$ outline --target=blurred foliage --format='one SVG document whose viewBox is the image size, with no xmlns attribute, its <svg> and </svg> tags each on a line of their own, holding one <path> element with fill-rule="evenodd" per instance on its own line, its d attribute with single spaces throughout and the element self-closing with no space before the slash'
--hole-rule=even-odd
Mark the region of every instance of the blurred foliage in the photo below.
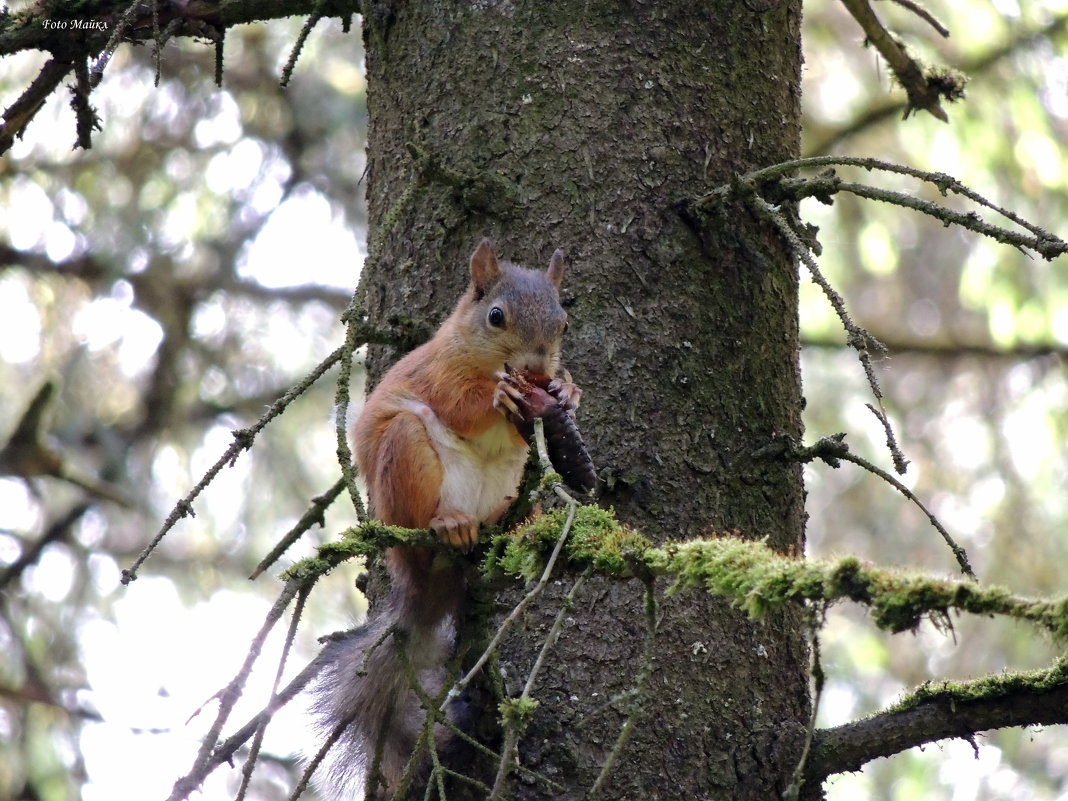
<svg viewBox="0 0 1068 801">
<path fill-rule="evenodd" d="M 231 437 L 339 343 L 338 318 L 359 272 L 366 223 L 361 191 L 366 114 L 359 33 L 342 34 L 336 20 L 316 25 L 285 91 L 277 80 L 303 22 L 292 20 L 228 32 L 223 88 L 214 87 L 212 47 L 189 42 L 167 45 L 158 89 L 149 48 L 120 47 L 93 98 L 105 123 L 90 151 L 73 151 L 74 119 L 65 96 L 52 99 L 0 165 L 0 438 L 4 442 L 43 383 L 59 388 L 45 422 L 49 445 L 72 466 L 135 499 L 130 509 L 96 499 L 58 478 L 0 480 L 0 713 L 0 797 L 49 799 L 158 796 L 189 764 L 199 725 L 183 721 L 227 679 L 278 587 L 270 576 L 243 582 L 255 563 L 335 477 L 330 377 L 285 413 L 200 499 L 128 589 L 117 578 Z M 968 550 L 980 578 L 1034 596 L 1067 593 L 1068 472 L 1065 353 L 1068 348 L 1068 277 L 1064 263 L 1045 263 L 913 214 L 842 195 L 829 208 L 806 200 L 803 214 L 821 227 L 822 269 L 844 296 L 855 319 L 890 346 L 891 358 L 877 364 L 890 414 L 911 465 L 905 480 Z M 852 20 L 835 0 L 810 0 L 805 4 L 804 152 L 867 155 L 947 173 L 1033 222 L 1055 228 L 1068 214 L 1068 3 L 1008 1 L 928 4 L 953 33 L 947 40 L 899 5 L 878 2 L 874 8 L 923 58 L 964 68 L 972 77 L 966 101 L 948 106 L 948 126 L 925 115 L 899 120 L 902 96 Z M 1046 664 L 1054 650 L 1026 628 L 1002 622 L 961 620 L 953 637 L 931 629 L 890 639 L 852 610 L 834 609 L 823 637 L 828 680 L 821 721 L 829 726 L 875 710 L 916 682 Z M 831 799 L 1056 798 L 1068 789 L 1068 739 L 1060 732 L 992 734 L 978 759 L 961 742 L 881 761 L 830 783 Z M 859 467 L 808 466 L 810 550 L 816 554 L 856 553 L 873 561 L 954 574 L 953 557 L 919 511 Z M 884 466 L 889 463 L 864 378 L 823 295 L 806 282 L 801 307 L 808 440 L 844 429 L 854 450 Z M 311 654 L 313 636 L 347 625 L 360 611 L 349 574 L 315 591 L 299 647 Z M 267 743 L 273 759 L 257 779 L 255 798 L 284 798 L 292 743 Z M 43 56 L 24 55 L 3 61 L 0 106 L 10 103 L 39 69 Z M 292 555 L 301 556 L 352 521 L 340 500 Z M 232 796 L 232 775 L 206 787 L 205 798 Z M 880 178 L 883 185 L 932 197 L 907 179 Z M 13 572 L 36 543 L 43 546 L 35 561 Z"/>
</svg>

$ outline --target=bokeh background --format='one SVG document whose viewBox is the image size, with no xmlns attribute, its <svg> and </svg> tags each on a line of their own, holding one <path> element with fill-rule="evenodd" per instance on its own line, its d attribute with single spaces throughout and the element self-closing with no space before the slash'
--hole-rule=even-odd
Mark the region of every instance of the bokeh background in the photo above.
<svg viewBox="0 0 1068 801">
<path fill-rule="evenodd" d="M 29 478 L 0 462 L 0 799 L 161 798 L 190 766 L 218 690 L 231 678 L 280 586 L 276 569 L 250 582 L 252 567 L 336 478 L 332 371 L 260 435 L 254 448 L 221 473 L 128 587 L 118 580 L 170 511 L 246 425 L 341 343 L 340 322 L 365 254 L 366 218 L 362 190 L 366 118 L 360 34 L 322 20 L 309 37 L 288 89 L 278 79 L 303 21 L 287 20 L 228 32 L 223 88 L 213 85 L 213 48 L 188 41 L 166 46 L 158 89 L 150 47 L 120 47 L 93 98 L 104 124 L 89 151 L 73 150 L 74 118 L 65 92 L 56 94 L 0 164 L 0 446 L 8 440 L 42 386 L 56 387 L 42 430 L 72 476 L 98 485 L 95 493 L 58 478 Z M 805 200 L 801 211 L 820 228 L 822 270 L 845 297 L 852 315 L 890 348 L 876 368 L 909 470 L 904 479 L 968 551 L 980 579 L 1028 595 L 1068 594 L 1068 377 L 1068 260 L 1049 263 L 901 209 L 839 195 L 831 207 Z M 1068 2 L 981 0 L 927 4 L 953 33 L 944 40 L 919 18 L 893 3 L 876 3 L 877 12 L 922 57 L 960 67 L 972 77 L 966 102 L 949 106 L 949 125 L 923 114 L 901 121 L 903 96 L 838 1 L 805 2 L 804 153 L 875 156 L 954 176 L 995 202 L 1064 237 L 1068 208 Z M 831 726 L 879 709 L 921 681 L 1045 666 L 1060 650 L 1028 627 L 1000 620 L 954 618 L 953 630 L 884 636 L 856 608 L 833 608 L 822 636 L 827 684 L 819 722 Z M 979 738 L 978 755 L 962 741 L 917 749 L 831 781 L 830 799 L 1068 799 L 1068 732 L 1010 730 Z M 856 553 L 867 560 L 956 576 L 953 556 L 921 512 L 878 479 L 848 464 L 836 470 L 818 463 L 807 467 L 810 554 Z M 890 470 L 881 425 L 865 407 L 871 393 L 833 312 L 817 286 L 802 285 L 803 371 L 808 439 L 845 430 L 853 450 Z M 351 625 L 363 611 L 349 568 L 315 588 L 298 639 L 295 666 L 314 653 L 316 636 Z M 286 798 L 302 732 L 293 716 L 271 728 L 251 797 Z M 7 106 L 33 78 L 46 56 L 25 54 L 0 61 L 0 106 Z M 286 565 L 355 521 L 343 497 L 282 561 Z M 234 721 L 246 719 L 268 693 L 282 632 L 277 633 Z M 937 200 L 937 192 L 910 179 L 843 170 L 842 174 Z M 232 798 L 238 771 L 223 770 L 206 783 L 203 799 Z"/>
</svg>

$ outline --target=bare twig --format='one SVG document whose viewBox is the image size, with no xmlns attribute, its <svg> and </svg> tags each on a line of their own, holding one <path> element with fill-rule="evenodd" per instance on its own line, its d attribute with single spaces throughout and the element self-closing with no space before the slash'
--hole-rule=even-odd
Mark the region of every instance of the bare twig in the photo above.
<svg viewBox="0 0 1068 801">
<path fill-rule="evenodd" d="M 250 575 L 249 579 L 255 579 L 267 569 L 301 536 L 314 525 L 325 526 L 324 512 L 345 489 L 344 479 L 339 479 L 332 487 L 322 494 L 313 498 L 311 506 L 305 512 L 297 523 L 288 531 L 274 548 L 263 558 Z"/>
<path fill-rule="evenodd" d="M 332 729 L 319 749 L 308 763 L 297 784 L 287 798 L 287 801 L 296 801 L 306 790 L 311 778 L 323 760 L 347 729 L 355 721 L 356 713 L 348 715 Z"/>
<path fill-rule="evenodd" d="M 290 625 L 276 671 L 268 706 L 275 704 L 278 698 L 278 690 L 283 672 L 291 650 L 304 606 L 311 589 L 311 584 L 304 584 L 298 592 Z M 266 718 L 257 726 L 249 754 L 242 769 L 242 780 L 234 801 L 243 801 L 247 791 L 258 757 L 266 729 L 270 719 Z"/>
<path fill-rule="evenodd" d="M 919 508 L 925 515 L 931 524 L 940 534 L 953 553 L 962 572 L 971 579 L 977 580 L 975 573 L 971 567 L 965 550 L 957 543 L 929 509 L 905 485 L 889 474 L 861 457 L 854 455 L 844 440 L 845 434 L 841 433 L 826 437 L 822 437 L 814 446 L 794 449 L 791 456 L 801 462 L 806 463 L 818 457 L 833 468 L 837 468 L 839 460 L 851 462 L 884 480 Z"/>
<path fill-rule="evenodd" d="M 877 398 L 878 408 L 870 403 L 864 404 L 882 425 L 886 439 L 886 445 L 890 453 L 896 471 L 900 476 L 906 473 L 909 462 L 905 457 L 898 444 L 887 414 L 880 398 Z"/>
<path fill-rule="evenodd" d="M 887 439 L 887 444 L 898 473 L 904 473 L 908 463 L 898 445 L 882 404 L 883 395 L 871 359 L 871 350 L 875 350 L 879 355 L 885 355 L 886 347 L 866 330 L 856 324 L 848 313 L 843 299 L 821 272 L 810 248 L 795 231 L 786 216 L 759 196 L 751 195 L 748 199 L 757 212 L 771 220 L 778 229 L 795 255 L 805 264 L 813 280 L 823 291 L 834 309 L 847 333 L 847 345 L 855 349 L 870 388 L 879 406 L 879 410 L 869 406 L 883 424 Z"/>
<path fill-rule="evenodd" d="M 359 519 L 366 519 L 366 511 L 356 481 L 356 473 L 352 453 L 348 441 L 348 407 L 350 400 L 350 388 L 352 364 L 355 351 L 359 345 L 356 307 L 351 305 L 343 317 L 346 322 L 346 330 L 345 339 L 339 353 L 340 365 L 335 394 L 335 420 L 336 452 L 345 488 Z M 357 287 L 356 294 L 360 291 Z"/>
<path fill-rule="evenodd" d="M 819 631 L 824 622 L 826 606 L 821 604 L 819 610 L 813 609 L 810 627 L 810 668 L 809 673 L 812 684 L 812 705 L 801 754 L 790 783 L 783 795 L 784 801 L 797 801 L 805 779 L 807 763 L 811 752 L 816 730 L 816 722 L 826 676 L 822 670 Z"/>
<path fill-rule="evenodd" d="M 921 5 L 913 0 L 890 0 L 893 2 L 907 9 L 925 21 L 941 35 L 946 38 L 950 37 L 950 31 L 929 11 Z"/>
<path fill-rule="evenodd" d="M 1019 343 L 1006 347 L 968 342 L 906 338 L 892 341 L 882 334 L 879 338 L 887 348 L 888 352 L 897 356 L 904 355 L 928 357 L 947 360 L 970 358 L 1010 361 L 1027 361 L 1051 357 L 1061 360 L 1068 360 L 1068 345 L 1050 342 L 1042 343 Z M 838 338 L 807 335 L 802 337 L 801 346 L 806 348 L 841 350 L 844 344 Z"/>
<path fill-rule="evenodd" d="M 1037 234 L 1029 236 L 988 223 L 974 212 L 964 213 L 904 193 L 841 180 L 832 173 L 809 179 L 785 179 L 778 184 L 784 194 L 792 199 L 814 196 L 824 197 L 837 192 L 849 192 L 855 195 L 919 211 L 949 224 L 954 224 L 1012 246 L 1023 252 L 1030 250 L 1049 260 L 1068 253 L 1068 243 L 1039 228 Z"/>
<path fill-rule="evenodd" d="M 502 622 L 484 651 L 465 675 L 456 682 L 447 700 L 451 701 L 461 693 L 481 670 L 509 629 L 522 615 L 530 604 L 543 592 L 547 584 L 569 534 L 574 518 L 577 505 L 573 504 L 569 508 L 569 513 L 556 544 L 537 583 L 519 602 Z"/>
<path fill-rule="evenodd" d="M 574 600 L 578 592 L 592 573 L 592 567 L 588 567 L 576 580 L 568 594 L 564 599 L 556 618 L 529 673 L 522 692 L 518 700 L 519 703 L 529 703 L 534 684 L 548 652 L 555 644 L 562 630 L 565 617 L 572 610 Z M 500 761 L 491 794 L 487 801 L 500 801 L 505 795 L 508 778 L 514 769 L 516 761 L 518 741 L 522 734 L 522 726 L 519 722 L 506 723 Z"/>
<path fill-rule="evenodd" d="M 1001 215 L 1031 232 L 1037 240 L 1057 242 L 1058 239 L 1042 228 L 1029 222 L 1010 210 L 995 204 L 946 173 L 930 172 L 874 158 L 843 156 L 818 156 L 781 162 L 740 176 L 737 180 L 739 185 L 754 188 L 770 180 L 786 177 L 797 170 L 841 166 L 859 167 L 869 171 L 875 170 L 908 176 L 935 185 L 943 196 L 950 192 L 964 197 Z M 709 204 L 722 202 L 734 189 L 732 185 L 724 185 L 697 199 L 693 204 L 698 208 Z"/>
<path fill-rule="evenodd" d="M 233 431 L 234 440 L 224 453 L 208 470 L 191 491 L 176 504 L 153 539 L 142 551 L 130 567 L 122 571 L 122 583 L 126 585 L 137 578 L 137 571 L 171 529 L 184 517 L 194 515 L 192 503 L 226 465 L 232 466 L 241 453 L 249 448 L 260 431 L 284 411 L 292 402 L 309 388 L 339 360 L 342 349 L 337 349 L 312 370 L 309 374 L 273 403 L 252 427 Z"/>
<path fill-rule="evenodd" d="M 228 685 L 218 693 L 219 707 L 216 717 L 202 743 L 192 769 L 175 783 L 168 801 L 179 801 L 188 797 L 199 785 L 211 769 L 213 751 L 220 738 L 221 732 L 234 706 L 242 695 L 244 686 L 255 662 L 258 658 L 268 635 L 304 584 L 305 578 L 290 578 L 253 640 L 241 668 Z"/>
<path fill-rule="evenodd" d="M 905 117 L 914 109 L 923 109 L 944 122 L 948 121 L 948 117 L 940 102 L 941 98 L 953 101 L 963 96 L 964 76 L 944 68 L 937 70 L 922 67 L 907 51 L 900 41 L 886 29 L 870 7 L 868 0 L 841 0 L 864 31 L 867 39 L 886 60 L 895 76 L 907 93 L 908 99 Z"/>
<path fill-rule="evenodd" d="M 3 123 L 0 127 L 0 154 L 6 152 L 12 145 L 16 137 L 21 137 L 26 127 L 47 100 L 74 66 L 73 59 L 53 58 L 48 60 L 28 88 L 3 113 Z"/>
<path fill-rule="evenodd" d="M 87 149 L 91 148 L 92 131 L 101 129 L 100 119 L 89 100 L 91 90 L 88 67 L 84 59 L 78 59 L 75 63 L 74 68 L 76 83 L 71 89 L 72 95 L 71 106 L 76 116 L 76 132 L 77 136 L 76 147 Z"/>
<path fill-rule="evenodd" d="M 89 78 L 91 86 L 95 88 L 103 77 L 103 72 L 122 39 L 126 35 L 142 5 L 142 0 L 133 0 L 120 17 L 115 25 L 114 29 L 105 46 L 103 51 L 98 57 L 91 69 Z"/>
<path fill-rule="evenodd" d="M 654 581 L 651 577 L 646 583 L 645 592 L 646 633 L 641 663 L 633 689 L 628 693 L 631 698 L 630 708 L 612 749 L 609 753 L 596 780 L 590 791 L 590 797 L 595 798 L 602 792 L 606 780 L 630 738 L 639 716 L 650 676 L 653 670 L 655 657 L 655 644 L 657 629 L 657 606 Z"/>
<path fill-rule="evenodd" d="M 274 714 L 297 695 L 322 670 L 323 664 L 314 660 L 280 692 L 272 700 L 268 705 L 231 736 L 217 746 L 207 764 L 203 766 L 196 776 L 189 775 L 189 779 L 198 785 L 213 771 L 222 764 L 229 764 L 242 745 L 262 726 L 266 724 Z"/>
<path fill-rule="evenodd" d="M 224 53 L 226 33 L 226 29 L 222 29 L 214 43 L 215 49 L 215 60 L 214 81 L 217 87 L 222 87 L 223 82 L 224 60 Z"/>
<path fill-rule="evenodd" d="M 301 52 L 311 31 L 322 17 L 320 9 L 324 3 L 320 2 L 316 4 L 316 11 L 308 16 L 295 42 L 281 74 L 280 86 L 287 87 L 291 79 L 294 68 Z"/>
<path fill-rule="evenodd" d="M 346 325 L 346 336 L 340 352 L 340 367 L 335 398 L 335 416 L 336 454 L 349 497 L 359 517 L 364 520 L 366 515 L 356 482 L 356 478 L 352 455 L 348 440 L 349 435 L 347 418 L 350 395 L 350 381 L 353 356 L 362 339 L 358 333 L 365 316 L 367 287 L 369 283 L 369 276 L 378 262 L 385 241 L 405 210 L 409 207 L 424 183 L 423 172 L 417 172 L 411 179 L 374 234 L 368 240 L 368 252 L 361 272 L 361 276 L 348 307 L 341 317 Z"/>
</svg>

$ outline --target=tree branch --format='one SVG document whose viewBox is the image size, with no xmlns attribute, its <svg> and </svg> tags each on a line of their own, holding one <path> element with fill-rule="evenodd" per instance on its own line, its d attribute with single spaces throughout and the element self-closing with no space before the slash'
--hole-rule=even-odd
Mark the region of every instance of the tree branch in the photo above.
<svg viewBox="0 0 1068 801">
<path fill-rule="evenodd" d="M 866 0 L 842 0 L 843 4 L 865 32 L 868 41 L 886 60 L 898 81 L 906 91 L 908 99 L 904 114 L 905 118 L 915 109 L 925 110 L 943 122 L 949 120 L 939 101 L 943 98 L 951 102 L 963 97 L 966 78 L 963 74 L 949 68 L 922 64 L 909 53 L 903 44 L 884 27 Z"/>
<path fill-rule="evenodd" d="M 23 93 L 2 115 L 3 123 L 0 127 L 0 153 L 6 152 L 12 145 L 16 137 L 21 137 L 26 127 L 43 105 L 47 98 L 56 88 L 73 67 L 73 59 L 55 57 L 46 62 L 37 77 Z"/>
<path fill-rule="evenodd" d="M 925 340 L 888 340 L 881 335 L 877 338 L 886 346 L 888 352 L 894 356 L 909 355 L 931 357 L 941 359 L 954 359 L 972 357 L 1013 361 L 1025 361 L 1049 357 L 1068 359 L 1068 346 L 1055 343 L 1022 343 L 1004 348 L 991 345 L 953 342 L 940 338 Z M 849 347 L 847 343 L 830 337 L 802 335 L 801 348 L 828 350 L 843 350 Z"/>
<path fill-rule="evenodd" d="M 807 156 L 816 156 L 828 154 L 844 141 L 889 118 L 904 113 L 909 103 L 887 97 L 883 102 L 867 106 L 860 114 L 840 128 L 829 131 L 808 148 Z M 960 69 L 967 75 L 975 76 L 1039 39 L 1059 35 L 1068 27 L 1068 13 L 1063 13 L 1041 28 L 1026 31 L 1015 36 L 989 51 L 960 64 Z"/>
<path fill-rule="evenodd" d="M 978 732 L 1012 726 L 1068 724 L 1068 660 L 1062 658 L 1051 668 L 1033 673 L 992 676 L 966 682 L 943 682 L 923 685 L 895 706 L 862 720 L 817 732 L 806 768 L 806 782 L 819 783 L 832 774 L 858 770 L 869 761 L 899 753 L 909 748 L 942 739 L 959 737 L 970 740 Z"/>
<path fill-rule="evenodd" d="M 849 192 L 858 196 L 920 211 L 948 224 L 956 224 L 1023 251 L 1032 250 L 1049 261 L 1068 252 L 1068 243 L 1050 234 L 1029 236 L 987 223 L 974 212 L 962 213 L 904 193 L 841 180 L 832 170 L 813 178 L 803 179 L 786 178 L 777 184 L 785 197 L 798 201 L 805 197 L 827 197 L 838 192 Z"/>
<path fill-rule="evenodd" d="M 154 40 L 158 49 L 162 40 L 179 35 L 210 39 L 216 47 L 216 79 L 221 63 L 221 42 L 226 30 L 235 25 L 299 15 L 313 15 L 316 20 L 325 17 L 338 17 L 346 22 L 357 9 L 354 0 L 221 0 L 217 2 L 186 0 L 159 5 L 156 0 L 123 2 L 112 0 L 91 0 L 81 3 L 37 3 L 22 12 L 0 14 L 0 57 L 27 50 L 47 51 L 53 55 L 30 86 L 4 113 L 0 133 L 0 154 L 7 151 L 75 64 L 83 65 L 87 58 L 96 58 L 91 69 L 79 68 L 79 79 L 76 91 L 79 146 L 87 147 L 89 134 L 97 119 L 88 104 L 88 92 L 98 84 L 113 53 L 121 43 Z"/>
<path fill-rule="evenodd" d="M 220 0 L 216 2 L 172 2 L 161 5 L 154 18 L 151 2 L 134 3 L 133 7 L 110 0 L 55 5 L 55 8 L 44 10 L 37 4 L 25 11 L 0 17 L 0 56 L 26 50 L 36 50 L 63 53 L 71 49 L 72 43 L 77 42 L 79 51 L 94 54 L 102 52 L 125 12 L 131 12 L 121 37 L 127 41 L 145 41 L 153 39 L 153 30 L 176 21 L 191 26 L 179 33 L 202 37 L 204 24 L 222 30 L 236 25 L 318 13 L 322 17 L 337 17 L 344 20 L 358 11 L 358 4 L 350 0 Z"/>
</svg>

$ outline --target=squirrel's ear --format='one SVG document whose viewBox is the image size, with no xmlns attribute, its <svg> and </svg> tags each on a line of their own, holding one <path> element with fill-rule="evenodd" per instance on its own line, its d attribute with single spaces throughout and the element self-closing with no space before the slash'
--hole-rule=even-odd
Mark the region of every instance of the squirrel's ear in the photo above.
<svg viewBox="0 0 1068 801">
<path fill-rule="evenodd" d="M 479 244 L 471 257 L 470 264 L 471 281 L 475 289 L 476 295 L 479 299 L 484 296 L 488 288 L 499 278 L 501 271 L 490 239 L 484 237 Z"/>
<path fill-rule="evenodd" d="M 561 249 L 557 249 L 552 256 L 546 274 L 550 281 L 558 288 L 561 284 L 565 267 L 568 261 L 567 256 Z"/>
</svg>

